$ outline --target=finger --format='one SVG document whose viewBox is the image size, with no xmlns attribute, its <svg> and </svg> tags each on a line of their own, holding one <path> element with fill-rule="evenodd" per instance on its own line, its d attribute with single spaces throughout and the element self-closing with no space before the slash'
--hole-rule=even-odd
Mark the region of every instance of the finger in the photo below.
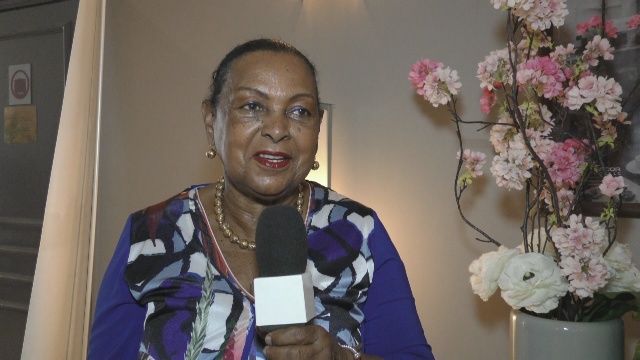
<svg viewBox="0 0 640 360">
<path fill-rule="evenodd" d="M 293 326 L 273 331 L 266 336 L 265 341 L 267 345 L 285 346 L 286 345 L 305 345 L 312 344 L 318 340 L 322 335 L 323 332 L 327 332 L 321 326 L 315 325 L 304 325 L 300 326 Z"/>
<path fill-rule="evenodd" d="M 313 349 L 308 345 L 290 345 L 286 346 L 266 346 L 263 350 L 264 356 L 269 360 L 277 360 L 284 359 L 288 360 L 299 359 L 310 359 L 314 356 L 312 353 Z"/>
<path fill-rule="evenodd" d="M 269 360 L 277 360 L 284 359 L 288 360 L 297 359 L 303 359 L 307 360 L 318 359 L 336 359 L 340 358 L 340 352 L 344 350 L 338 346 L 329 346 L 327 345 L 323 346 L 318 343 L 315 343 L 310 345 L 299 345 L 271 346 L 266 346 L 263 350 L 264 356 Z"/>
</svg>

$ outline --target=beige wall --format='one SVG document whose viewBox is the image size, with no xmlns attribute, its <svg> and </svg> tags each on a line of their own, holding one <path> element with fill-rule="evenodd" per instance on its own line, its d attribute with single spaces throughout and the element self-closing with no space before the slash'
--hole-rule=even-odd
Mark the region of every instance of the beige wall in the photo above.
<svg viewBox="0 0 640 360">
<path fill-rule="evenodd" d="M 209 72 L 233 45 L 257 36 L 276 37 L 292 43 L 309 55 L 319 68 L 321 100 L 334 104 L 332 186 L 337 190 L 374 208 L 380 215 L 405 261 L 424 329 L 438 359 L 507 359 L 509 308 L 496 296 L 486 304 L 470 292 L 467 267 L 472 260 L 492 247 L 472 241 L 475 235 L 462 224 L 454 207 L 452 178 L 455 167 L 455 134 L 444 109 L 430 109 L 414 93 L 407 78 L 409 68 L 418 58 L 429 56 L 457 68 L 463 79 L 462 115 L 468 119 L 481 120 L 478 104 L 480 93 L 475 77 L 477 64 L 490 50 L 499 48 L 504 16 L 485 0 L 224 0 L 216 1 L 120 0 L 108 1 L 104 81 L 101 159 L 95 274 L 97 288 L 128 213 L 165 198 L 194 183 L 210 182 L 221 169 L 203 156 L 207 146 L 199 112 L 200 102 L 207 92 Z M 498 190 L 489 177 L 474 189 L 481 197 L 465 199 L 470 216 L 507 245 L 516 245 L 519 214 L 518 193 Z M 624 219 L 623 240 L 638 241 L 640 221 Z M 488 151 L 487 136 L 468 132 L 475 140 L 468 145 Z M 631 339 L 638 339 L 638 323 L 627 321 Z M 640 260 L 640 246 L 635 243 L 636 259 Z"/>
</svg>

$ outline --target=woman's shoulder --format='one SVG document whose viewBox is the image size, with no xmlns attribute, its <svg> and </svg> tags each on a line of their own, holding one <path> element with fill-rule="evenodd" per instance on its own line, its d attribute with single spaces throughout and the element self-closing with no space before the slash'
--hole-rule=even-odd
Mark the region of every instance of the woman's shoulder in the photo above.
<svg viewBox="0 0 640 360">
<path fill-rule="evenodd" d="M 362 216 L 371 215 L 375 214 L 374 210 L 367 206 L 359 202 L 339 193 L 332 189 L 312 181 L 309 181 L 312 188 L 312 211 L 316 212 L 321 210 L 326 207 L 330 207 L 336 209 L 343 209 L 344 212 L 360 214 Z"/>
<path fill-rule="evenodd" d="M 157 227 L 165 225 L 172 226 L 185 214 L 197 211 L 198 204 L 197 201 L 197 190 L 207 185 L 192 185 L 180 192 L 168 198 L 157 203 L 143 208 L 132 213 L 130 217 L 131 219 L 132 232 L 136 232 L 136 229 L 140 230 L 140 227 L 147 228 L 150 226 Z"/>
<path fill-rule="evenodd" d="M 376 212 L 371 208 L 361 203 L 343 195 L 329 188 L 311 181 L 312 189 L 312 196 L 310 229 L 312 233 L 320 229 L 330 227 L 337 227 L 344 229 L 341 224 L 349 224 L 357 228 L 363 237 L 367 238 L 379 221 Z"/>
<path fill-rule="evenodd" d="M 191 185 L 179 192 L 163 200 L 149 206 L 142 208 L 137 212 L 147 213 L 151 212 L 156 211 L 165 207 L 169 206 L 174 203 L 193 201 L 196 199 L 196 195 L 198 190 L 204 188 L 209 185 L 205 183 L 206 184 L 199 184 Z"/>
</svg>

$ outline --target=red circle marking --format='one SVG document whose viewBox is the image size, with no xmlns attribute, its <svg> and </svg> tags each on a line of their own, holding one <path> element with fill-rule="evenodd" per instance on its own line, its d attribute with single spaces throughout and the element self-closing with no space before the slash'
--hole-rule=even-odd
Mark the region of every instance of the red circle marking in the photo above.
<svg viewBox="0 0 640 360">
<path fill-rule="evenodd" d="M 18 70 L 12 75 L 11 82 L 11 91 L 14 97 L 18 99 L 23 99 L 29 93 L 29 89 L 30 85 L 29 77 L 26 72 L 22 70 Z M 16 76 L 21 73 L 25 75 L 24 76 L 26 79 L 26 89 L 23 95 L 22 93 L 17 94 L 14 88 L 14 80 Z"/>
</svg>

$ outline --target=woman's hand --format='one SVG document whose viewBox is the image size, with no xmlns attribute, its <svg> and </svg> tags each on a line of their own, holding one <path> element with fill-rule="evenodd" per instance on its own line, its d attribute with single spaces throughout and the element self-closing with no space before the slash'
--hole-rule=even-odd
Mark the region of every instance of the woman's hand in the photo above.
<svg viewBox="0 0 640 360">
<path fill-rule="evenodd" d="M 337 340 L 322 327 L 317 325 L 305 325 L 301 326 L 295 326 L 277 330 L 268 334 L 265 339 L 267 345 L 264 350 L 265 357 L 270 360 L 285 359 L 313 359 L 346 360 L 353 360 L 353 355 L 349 350 L 343 348 L 338 344 Z"/>
</svg>

